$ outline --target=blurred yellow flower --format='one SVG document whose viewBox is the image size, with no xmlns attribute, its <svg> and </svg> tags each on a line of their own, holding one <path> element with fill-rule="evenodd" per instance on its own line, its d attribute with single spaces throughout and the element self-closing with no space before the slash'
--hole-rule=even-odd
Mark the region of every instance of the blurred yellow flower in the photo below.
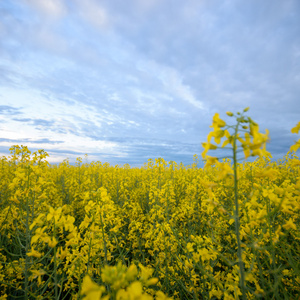
<svg viewBox="0 0 300 300">
<path fill-rule="evenodd" d="M 298 122 L 296 126 L 291 129 L 291 133 L 295 133 L 298 134 L 300 129 L 300 122 Z"/>
<path fill-rule="evenodd" d="M 41 285 L 42 281 L 42 276 L 47 274 L 46 273 L 44 270 L 40 269 L 38 270 L 31 270 L 32 275 L 31 278 L 36 279 L 37 277 L 38 281 L 38 285 Z"/>
<path fill-rule="evenodd" d="M 223 120 L 219 118 L 219 113 L 215 113 L 215 115 L 213 117 L 213 122 L 211 126 L 210 127 L 215 129 L 213 130 L 220 130 L 218 129 L 226 126 L 226 122 Z"/>
<path fill-rule="evenodd" d="M 92 300 L 101 299 L 102 294 L 105 292 L 105 288 L 102 286 L 100 286 L 93 282 L 89 276 L 87 274 L 83 279 L 81 291 L 81 295 L 85 295 L 84 300 Z"/>
<path fill-rule="evenodd" d="M 202 143 L 202 145 L 204 149 L 202 153 L 202 157 L 204 158 L 206 157 L 206 153 L 210 150 L 214 150 L 217 149 L 217 146 L 213 144 L 209 143 Z"/>
<path fill-rule="evenodd" d="M 289 152 L 293 152 L 292 151 L 296 152 L 300 147 L 300 138 L 297 142 L 296 140 L 296 143 L 290 147 Z"/>
<path fill-rule="evenodd" d="M 33 248 L 31 248 L 30 252 L 27 253 L 27 256 L 32 256 L 33 257 L 40 258 L 42 255 L 43 254 L 37 251 Z"/>
<path fill-rule="evenodd" d="M 297 230 L 296 224 L 294 223 L 292 218 L 289 218 L 289 219 L 282 227 L 287 230 L 291 229 L 296 230 Z"/>
</svg>

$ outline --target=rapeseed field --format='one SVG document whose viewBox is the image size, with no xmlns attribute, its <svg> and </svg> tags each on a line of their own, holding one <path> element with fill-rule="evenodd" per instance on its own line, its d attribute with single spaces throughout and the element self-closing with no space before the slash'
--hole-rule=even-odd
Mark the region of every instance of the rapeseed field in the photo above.
<svg viewBox="0 0 300 300">
<path fill-rule="evenodd" d="M 132 168 L 128 165 L 114 166 L 99 162 L 83 163 L 80 157 L 73 166 L 66 160 L 58 165 L 50 165 L 47 161 L 48 154 L 42 150 L 33 153 L 25 146 L 12 146 L 10 156 L 1 158 L 0 205 L 0 299 L 116 299 L 120 300 L 159 299 L 297 299 L 300 294 L 300 161 L 296 155 L 300 141 L 293 144 L 285 157 L 275 162 L 271 160 L 271 154 L 267 152 L 268 132 L 260 133 L 258 124 L 246 115 L 248 108 L 241 113 L 227 113 L 230 123 L 226 122 L 217 114 L 213 117 L 212 128 L 203 147 L 202 158 L 205 162 L 204 169 L 197 166 L 199 158 L 195 155 L 193 164 L 189 166 L 166 161 L 161 158 L 150 160 L 141 168 Z M 214 149 L 226 149 L 227 157 L 210 156 Z M 292 133 L 299 134 L 300 122 L 292 129 Z M 246 162 L 247 157 L 257 157 L 253 162 Z"/>
</svg>

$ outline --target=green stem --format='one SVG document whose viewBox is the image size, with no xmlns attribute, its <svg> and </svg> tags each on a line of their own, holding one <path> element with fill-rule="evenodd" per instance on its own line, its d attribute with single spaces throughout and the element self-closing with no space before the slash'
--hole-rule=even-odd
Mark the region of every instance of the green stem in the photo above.
<svg viewBox="0 0 300 300">
<path fill-rule="evenodd" d="M 29 285 L 29 274 L 30 262 L 30 258 L 27 254 L 30 248 L 31 241 L 31 237 L 30 224 L 29 216 L 30 218 L 30 208 L 29 195 L 27 195 L 26 200 L 26 208 L 25 206 L 26 211 L 25 230 L 26 230 L 25 237 L 25 266 L 24 275 L 25 279 L 24 286 L 25 284 L 24 290 L 25 288 L 24 295 L 25 299 L 28 299 Z M 30 170 L 28 166 L 27 183 L 27 187 L 29 190 L 30 184 Z M 21 208 L 21 212 L 22 210 L 24 208 Z"/>
<path fill-rule="evenodd" d="M 105 262 L 106 264 L 108 263 L 107 254 L 107 248 L 105 236 L 104 226 L 101 211 L 100 213 L 100 218 L 102 233 L 104 245 Z"/>
<path fill-rule="evenodd" d="M 26 212 L 27 210 L 26 219 L 26 224 L 25 245 L 25 268 L 24 272 L 25 282 L 25 288 L 24 286 L 25 292 L 25 296 L 24 294 L 25 299 L 28 299 L 28 284 L 29 270 L 30 258 L 27 254 L 29 250 L 30 244 L 30 239 L 29 220 L 29 209 L 28 196 L 26 199 Z"/>
<path fill-rule="evenodd" d="M 234 187 L 235 209 L 234 215 L 235 221 L 235 227 L 237 242 L 238 249 L 237 250 L 238 260 L 240 272 L 240 286 L 242 293 L 242 299 L 246 300 L 245 283 L 244 264 L 243 266 L 242 253 L 240 235 L 240 227 L 239 212 L 238 193 L 238 189 L 237 168 L 237 152 L 236 150 L 237 146 L 236 141 L 237 143 L 237 138 L 238 130 L 240 122 L 238 121 L 237 125 L 235 126 L 235 130 L 233 144 L 233 151 L 234 173 Z"/>
<path fill-rule="evenodd" d="M 55 295 L 55 299 L 58 299 L 58 286 L 57 269 L 57 248 L 55 244 L 54 249 L 54 283 Z M 54 220 L 54 234 L 53 232 L 54 238 L 56 238 L 56 229 L 55 218 Z"/>
</svg>

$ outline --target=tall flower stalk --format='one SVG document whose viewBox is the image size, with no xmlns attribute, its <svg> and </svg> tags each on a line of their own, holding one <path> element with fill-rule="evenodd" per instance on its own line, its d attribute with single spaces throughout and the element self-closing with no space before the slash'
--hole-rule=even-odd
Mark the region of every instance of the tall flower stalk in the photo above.
<svg viewBox="0 0 300 300">
<path fill-rule="evenodd" d="M 239 112 L 235 114 L 231 112 L 227 112 L 228 117 L 236 117 L 236 123 L 233 125 L 228 125 L 225 121 L 220 118 L 218 112 L 214 115 L 212 124 L 210 127 L 214 129 L 208 135 L 207 142 L 202 144 L 204 149 L 202 156 L 206 163 L 205 168 L 215 164 L 219 170 L 219 174 L 218 179 L 221 180 L 228 176 L 233 176 L 234 204 L 234 212 L 233 216 L 235 223 L 235 231 L 237 246 L 237 255 L 239 268 L 240 286 L 243 299 L 246 299 L 245 272 L 243 260 L 240 233 L 239 199 L 238 190 L 238 184 L 239 180 L 238 175 L 238 153 L 243 151 L 245 160 L 250 156 L 271 156 L 266 150 L 266 143 L 268 140 L 268 130 L 265 134 L 259 133 L 259 126 L 251 118 L 244 115 L 248 110 L 250 108 L 245 108 L 242 113 Z M 209 150 L 215 150 L 221 148 L 231 149 L 232 153 L 233 166 L 232 167 L 227 163 L 221 161 L 216 157 L 206 155 Z M 218 146 L 225 137 L 225 139 L 221 146 Z M 215 143 L 210 142 L 213 139 Z"/>
</svg>

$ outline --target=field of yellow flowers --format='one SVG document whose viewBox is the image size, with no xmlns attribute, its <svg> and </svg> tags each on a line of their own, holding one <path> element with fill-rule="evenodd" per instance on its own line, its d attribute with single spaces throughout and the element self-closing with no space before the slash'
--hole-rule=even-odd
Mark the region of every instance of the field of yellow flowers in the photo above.
<svg viewBox="0 0 300 300">
<path fill-rule="evenodd" d="M 149 160 L 142 168 L 132 168 L 128 165 L 114 167 L 102 162 L 83 163 L 80 157 L 73 166 L 66 160 L 58 165 L 51 165 L 46 161 L 48 154 L 42 150 L 33 153 L 25 146 L 12 146 L 10 156 L 1 158 L 0 207 L 0 299 L 116 299 L 120 300 L 155 299 L 297 299 L 300 294 L 300 162 L 296 154 L 300 143 L 291 146 L 291 151 L 283 159 L 273 163 L 266 149 L 268 133 L 260 134 L 258 125 L 245 115 L 247 109 L 242 113 L 227 113 L 231 121 L 235 118 L 234 125 L 229 125 L 216 114 L 202 154 L 205 165 L 204 169 L 197 167 L 198 156 L 190 167 L 161 159 Z M 233 154 L 223 158 L 208 156 L 211 150 L 225 148 Z M 241 155 L 245 158 L 258 156 L 254 162 L 241 161 Z M 300 122 L 291 131 L 298 134 L 300 127 Z"/>
</svg>

